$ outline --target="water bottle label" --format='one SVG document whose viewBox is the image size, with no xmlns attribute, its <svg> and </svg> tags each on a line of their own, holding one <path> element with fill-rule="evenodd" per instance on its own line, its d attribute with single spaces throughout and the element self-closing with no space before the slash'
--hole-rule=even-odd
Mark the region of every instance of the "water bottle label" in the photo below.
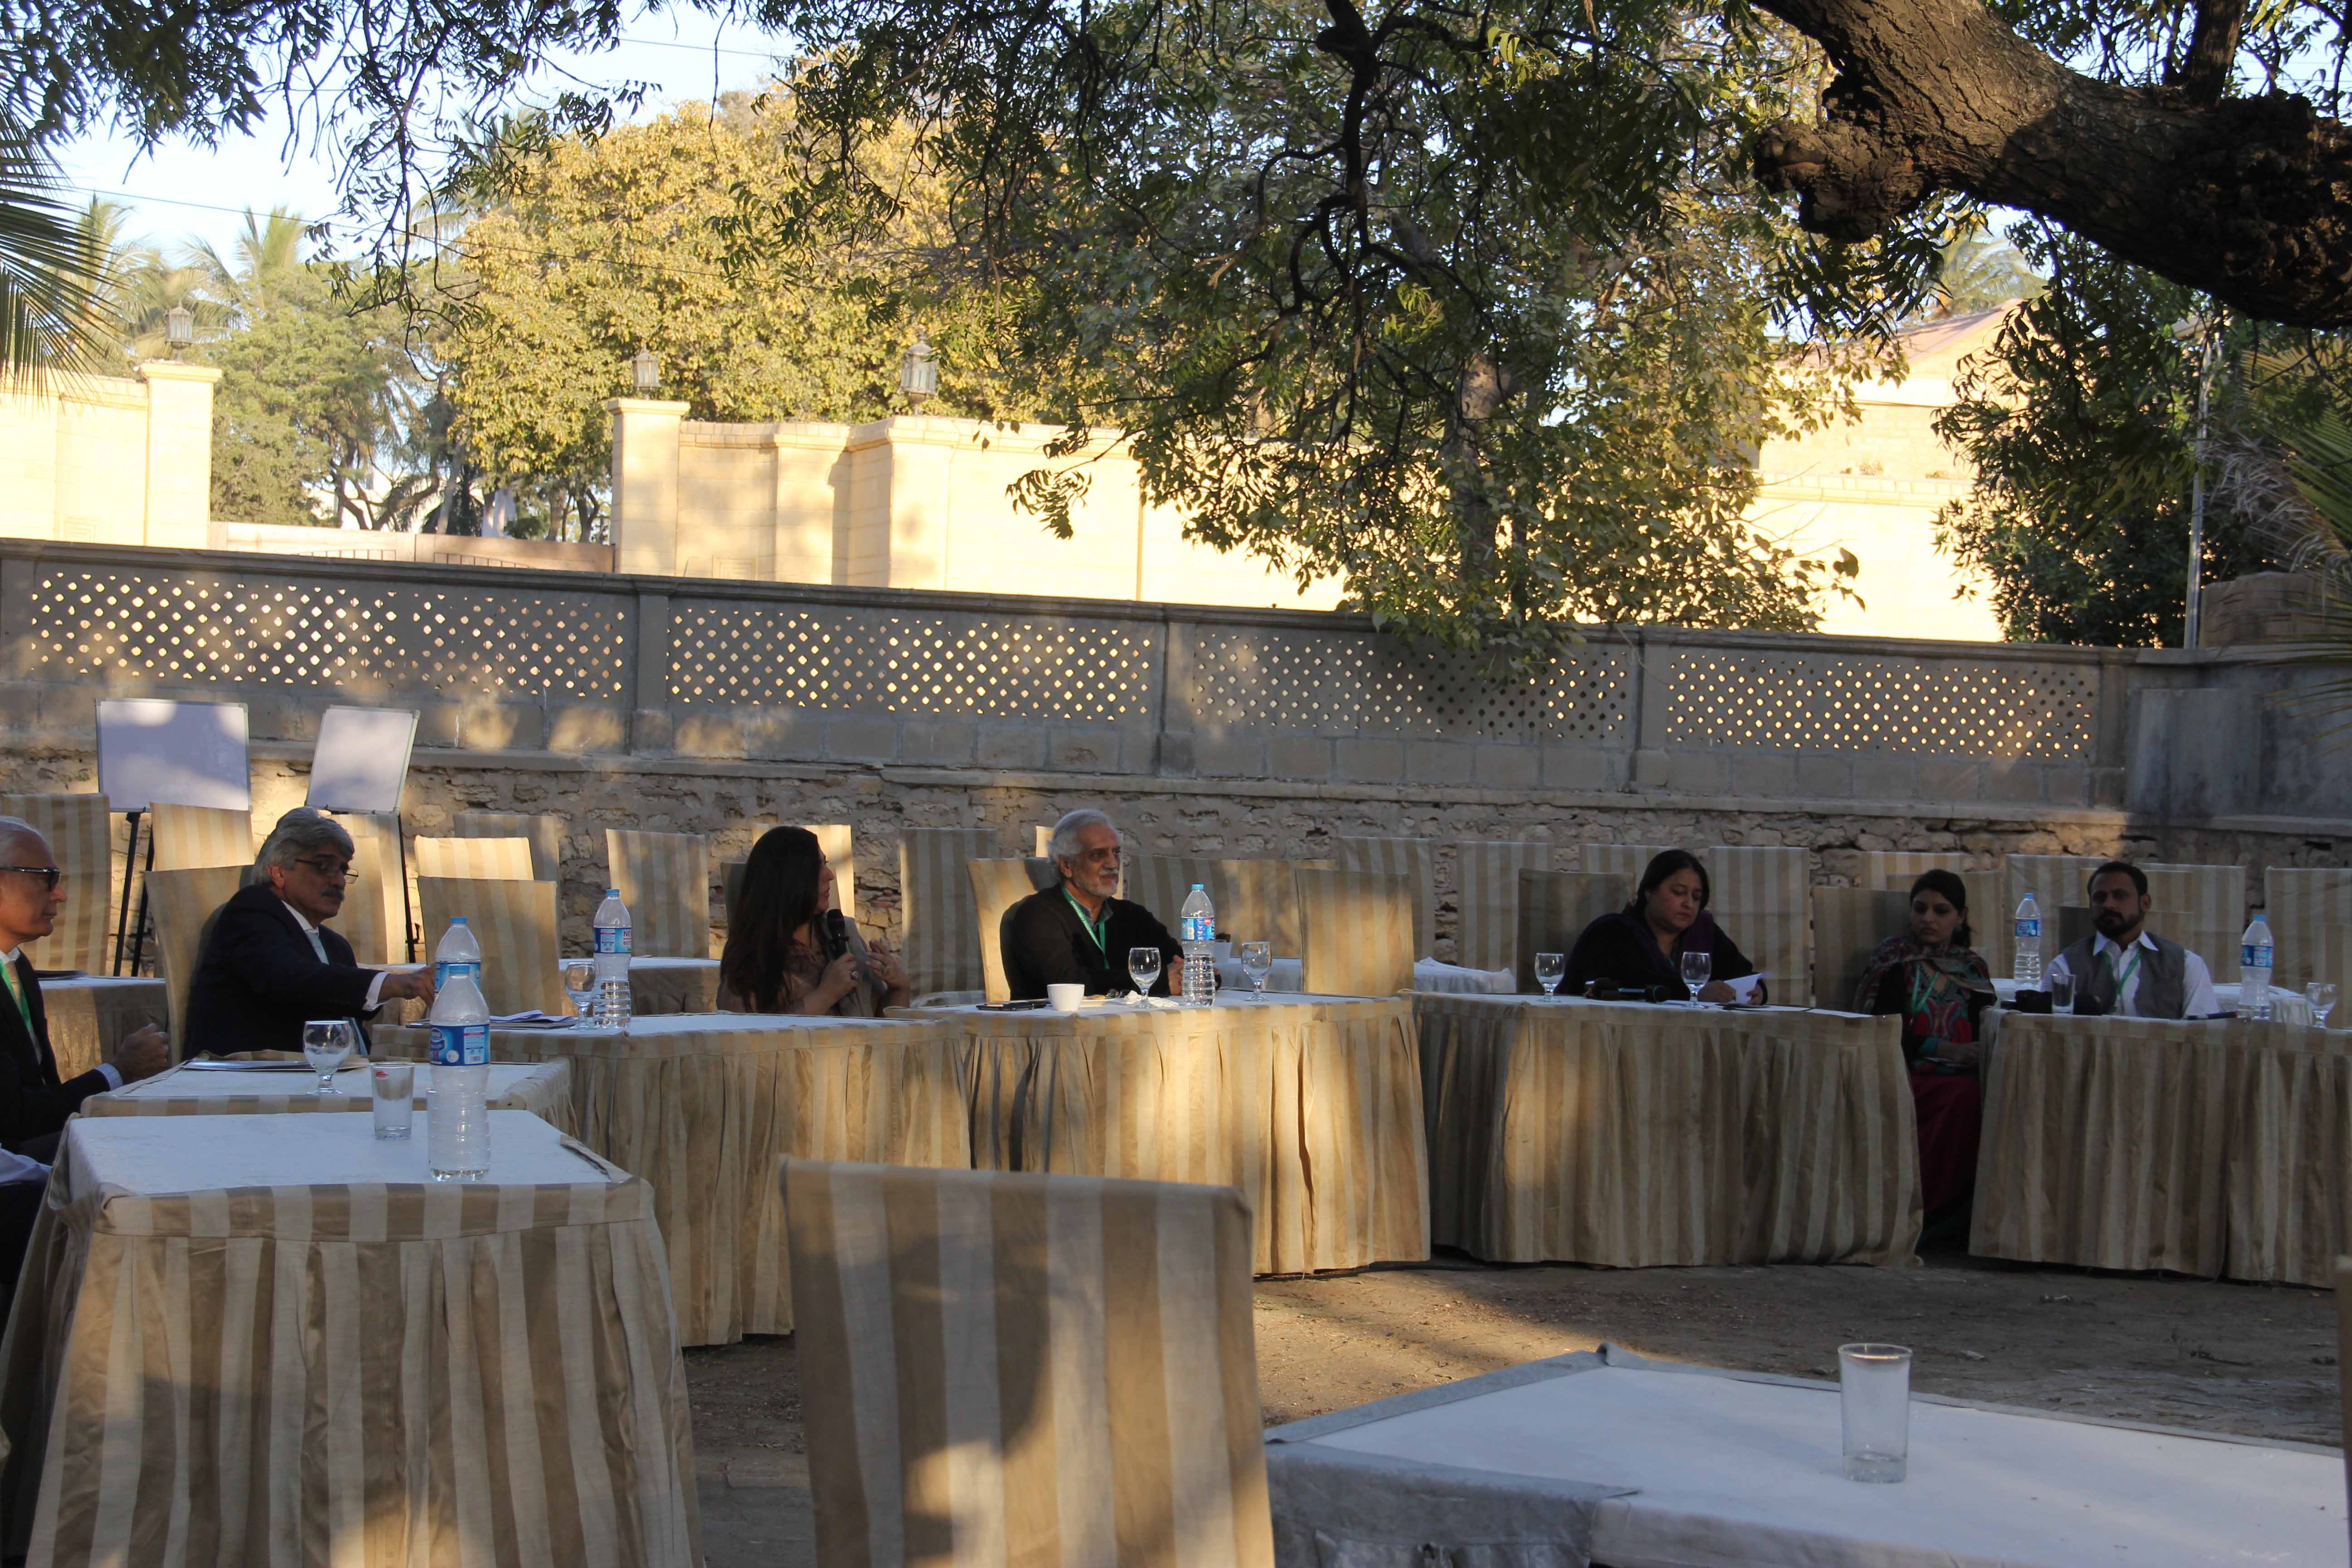
<svg viewBox="0 0 2352 1568">
<path fill-rule="evenodd" d="M 2017 939 L 2039 941 L 2042 924 L 2039 918 L 2021 918 L 2014 922 L 2014 934 Z"/>
<path fill-rule="evenodd" d="M 2243 944 L 2242 948 L 2241 961 L 2242 969 L 2267 971 L 2273 967 L 2273 948 L 2267 945 Z"/>
<path fill-rule="evenodd" d="M 488 1061 L 488 1026 L 485 1022 L 466 1024 L 436 1024 L 430 1026 L 429 1060 L 435 1066 L 487 1066 Z"/>
<path fill-rule="evenodd" d="M 478 984 L 481 977 L 482 964 L 478 962 L 436 962 L 435 968 L 435 984 L 436 991 L 446 986 L 452 979 L 460 976 L 472 979 Z"/>
<path fill-rule="evenodd" d="M 629 954 L 632 950 L 632 929 L 625 927 L 599 926 L 594 931 L 595 952 L 600 954 Z"/>
<path fill-rule="evenodd" d="M 1187 942 L 1209 942 L 1214 941 L 1213 920 L 1209 916 L 1189 916 L 1181 918 L 1181 941 Z"/>
</svg>

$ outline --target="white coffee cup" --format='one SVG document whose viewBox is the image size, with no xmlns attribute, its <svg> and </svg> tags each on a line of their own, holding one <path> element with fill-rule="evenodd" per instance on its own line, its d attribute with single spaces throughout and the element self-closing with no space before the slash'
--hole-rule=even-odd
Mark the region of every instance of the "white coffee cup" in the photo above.
<svg viewBox="0 0 2352 1568">
<path fill-rule="evenodd" d="M 1054 1012 L 1064 1014 L 1074 1014 L 1080 1010 L 1085 994 L 1084 984 L 1076 983 L 1048 984 L 1046 990 L 1049 1005 Z"/>
</svg>

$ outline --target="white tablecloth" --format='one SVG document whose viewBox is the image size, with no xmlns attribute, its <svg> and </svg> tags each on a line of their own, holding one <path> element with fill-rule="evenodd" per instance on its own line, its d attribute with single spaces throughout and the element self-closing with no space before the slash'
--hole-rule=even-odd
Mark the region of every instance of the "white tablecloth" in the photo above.
<svg viewBox="0 0 2352 1568">
<path fill-rule="evenodd" d="M 1908 1481 L 1895 1486 L 1852 1483 L 1843 1478 L 1839 1397 L 1834 1385 L 1648 1363 L 1612 1352 L 1565 1357 L 1287 1426 L 1267 1434 L 1280 1561 L 1313 1563 L 1297 1550 L 1301 1535 L 1341 1542 L 1391 1494 L 1439 1480 L 1511 1489 L 1484 1513 L 1496 1532 L 1427 1542 L 1441 1548 L 1473 1541 L 1530 1543 L 1518 1552 L 1475 1558 L 1496 1568 L 1562 1563 L 1536 1552 L 1545 1514 L 1559 1518 L 1559 1540 L 1573 1541 L 1580 1510 L 1591 1510 L 1591 1556 L 1615 1568 L 1729 1568 L 1733 1564 L 2046 1568 L 2343 1562 L 2347 1542 L 2345 1463 L 2336 1451 L 2093 1424 L 2010 1410 L 1914 1398 Z M 1370 1551 L 1337 1560 L 1374 1568 L 1424 1560 Z M 1302 1462 L 1317 1485 L 1293 1487 L 1284 1467 Z"/>
<path fill-rule="evenodd" d="M 2310 1005 L 2301 994 L 2273 986 L 2271 993 L 2273 1021 L 2298 1026 L 2309 1026 L 2313 1021 Z M 2235 1013 L 2240 1002 L 2241 987 L 2237 983 L 2217 984 L 2213 987 L 2219 1005 L 2225 1012 Z M 1996 992 L 2003 1006 L 2012 1005 L 2019 987 L 2015 980 L 1997 978 L 1994 983 Z M 2331 1013 L 2331 1018 L 2340 1021 L 2344 1015 L 2339 1011 Z"/>
<path fill-rule="evenodd" d="M 77 1119 L 72 1124 L 75 1145 L 73 1199 L 89 1196 L 107 1184 L 145 1195 L 229 1189 L 372 1183 L 428 1183 L 426 1129 L 419 1123 L 409 1140 L 375 1140 L 371 1121 L 341 1117 L 279 1116 L 257 1118 L 128 1116 Z M 497 1186 L 604 1183 L 616 1179 L 609 1167 L 570 1147 L 553 1125 L 525 1110 L 492 1110 L 490 1114 L 491 1168 L 484 1184 Z M 474 1184 L 453 1184 L 443 1189 L 453 1192 Z"/>
<path fill-rule="evenodd" d="M 1414 965 L 1414 986 L 1416 990 L 1462 994 L 1511 994 L 1516 988 L 1515 975 L 1508 970 L 1486 971 L 1423 958 Z M 1297 958 L 1276 957 L 1265 984 L 1266 994 L 1299 992 L 1303 982 L 1302 961 Z M 1243 994 L 1249 992 L 1250 983 L 1237 957 L 1228 955 L 1218 960 L 1219 986 Z"/>
</svg>

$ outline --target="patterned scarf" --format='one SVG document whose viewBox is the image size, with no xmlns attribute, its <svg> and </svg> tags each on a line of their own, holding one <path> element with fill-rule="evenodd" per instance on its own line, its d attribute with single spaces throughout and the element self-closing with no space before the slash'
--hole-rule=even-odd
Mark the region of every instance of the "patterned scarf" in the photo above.
<svg viewBox="0 0 2352 1568">
<path fill-rule="evenodd" d="M 1900 969 L 1906 1002 L 1902 1016 L 1906 1031 L 1932 1044 L 1938 1041 L 1972 1042 L 1974 1037 L 1969 1005 L 1969 993 L 1993 995 L 1991 978 L 1980 954 L 1953 943 L 1930 949 L 1907 933 L 1882 943 L 1865 970 L 1855 993 L 1854 1011 L 1871 1012 L 1888 973 Z"/>
</svg>

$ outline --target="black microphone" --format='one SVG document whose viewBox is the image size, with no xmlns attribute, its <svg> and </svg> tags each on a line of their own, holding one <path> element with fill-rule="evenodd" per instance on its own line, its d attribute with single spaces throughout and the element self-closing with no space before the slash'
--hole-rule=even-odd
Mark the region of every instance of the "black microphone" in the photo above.
<svg viewBox="0 0 2352 1568">
<path fill-rule="evenodd" d="M 820 925 L 825 954 L 828 961 L 836 959 L 849 951 L 849 942 L 845 917 L 839 910 L 828 910 L 822 912 Z"/>
</svg>

